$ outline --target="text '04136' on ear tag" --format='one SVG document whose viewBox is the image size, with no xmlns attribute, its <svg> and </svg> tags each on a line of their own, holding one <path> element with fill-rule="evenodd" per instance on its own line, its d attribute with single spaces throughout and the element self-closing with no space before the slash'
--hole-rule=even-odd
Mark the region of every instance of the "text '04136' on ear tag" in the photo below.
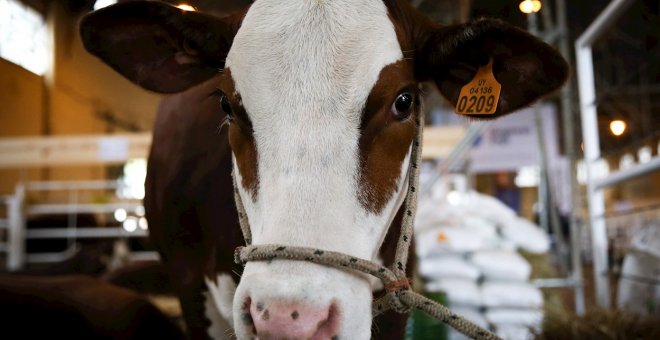
<svg viewBox="0 0 660 340">
<path fill-rule="evenodd" d="M 488 64 L 480 67 L 471 81 L 462 87 L 455 109 L 456 113 L 468 115 L 493 114 L 496 112 L 500 96 L 501 84 L 495 79 L 492 68 L 493 66 L 493 59 L 491 58 Z"/>
</svg>

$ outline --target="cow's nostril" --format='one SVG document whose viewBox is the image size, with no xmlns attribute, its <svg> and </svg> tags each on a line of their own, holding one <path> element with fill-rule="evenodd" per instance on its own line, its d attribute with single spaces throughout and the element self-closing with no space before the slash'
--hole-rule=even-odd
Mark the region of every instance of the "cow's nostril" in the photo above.
<svg viewBox="0 0 660 340">
<path fill-rule="evenodd" d="M 256 334 L 256 330 L 252 316 L 251 311 L 251 300 L 248 296 L 244 301 L 241 307 L 241 321 L 242 321 L 245 328 L 250 330 L 252 334 Z"/>
<path fill-rule="evenodd" d="M 329 340 L 338 333 L 339 325 L 339 319 L 337 307 L 334 303 L 330 306 L 325 308 L 321 307 L 305 305 L 298 303 L 269 301 L 267 302 L 254 304 L 250 306 L 250 312 L 256 332 L 257 339 L 300 339 Z"/>
<path fill-rule="evenodd" d="M 313 340 L 320 339 L 325 339 L 338 340 L 339 338 L 337 334 L 339 330 L 339 325 L 340 319 L 339 310 L 338 306 L 334 303 L 332 303 L 328 311 L 328 318 L 320 323 L 316 332 L 312 338 Z"/>
<path fill-rule="evenodd" d="M 252 315 L 251 317 L 250 313 L 242 313 L 242 319 L 243 323 L 247 326 L 252 326 L 253 322 Z"/>
</svg>

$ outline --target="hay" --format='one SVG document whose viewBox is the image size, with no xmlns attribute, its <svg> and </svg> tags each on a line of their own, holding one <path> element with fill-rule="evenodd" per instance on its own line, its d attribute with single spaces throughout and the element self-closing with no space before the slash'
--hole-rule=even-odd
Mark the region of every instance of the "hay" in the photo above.
<svg viewBox="0 0 660 340">
<path fill-rule="evenodd" d="M 584 316 L 578 316 L 568 309 L 562 301 L 562 292 L 566 289 L 543 289 L 545 303 L 544 312 L 544 319 L 540 330 L 532 331 L 536 340 L 626 340 L 630 339 L 641 340 L 660 340 L 660 316 L 637 315 L 619 310 L 605 310 L 591 307 Z M 547 254 L 533 254 L 521 251 L 521 255 L 529 261 L 532 267 L 532 279 L 561 277 L 561 274 L 552 263 L 551 257 Z"/>
<path fill-rule="evenodd" d="M 565 340 L 569 339 L 582 340 L 625 340 L 629 339 L 650 340 L 660 339 L 660 316 L 642 316 L 617 310 L 611 311 L 595 309 L 588 312 L 583 316 L 578 316 L 558 310 L 547 310 L 540 334 L 536 334 L 536 340 Z"/>
</svg>

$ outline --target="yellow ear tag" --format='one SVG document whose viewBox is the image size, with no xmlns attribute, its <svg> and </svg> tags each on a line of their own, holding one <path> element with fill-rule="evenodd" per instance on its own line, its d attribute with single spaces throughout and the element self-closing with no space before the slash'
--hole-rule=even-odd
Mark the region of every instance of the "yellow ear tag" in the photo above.
<svg viewBox="0 0 660 340">
<path fill-rule="evenodd" d="M 456 113 L 461 114 L 473 115 L 484 114 L 495 114 L 500 97 L 501 85 L 495 78 L 492 71 L 493 59 L 491 58 L 488 64 L 479 68 L 474 78 L 468 83 L 462 87 L 455 109 Z"/>
</svg>

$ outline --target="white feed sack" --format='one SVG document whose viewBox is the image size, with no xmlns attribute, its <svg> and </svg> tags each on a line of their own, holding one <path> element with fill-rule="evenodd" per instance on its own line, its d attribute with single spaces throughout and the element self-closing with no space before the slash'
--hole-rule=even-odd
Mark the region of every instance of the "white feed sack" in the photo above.
<svg viewBox="0 0 660 340">
<path fill-rule="evenodd" d="M 660 280 L 660 260 L 648 252 L 632 250 L 625 256 L 622 267 L 621 278 L 619 282 L 617 298 L 617 306 L 621 309 L 643 315 L 655 314 L 660 312 L 660 291 L 657 284 Z"/>
<path fill-rule="evenodd" d="M 460 222 L 459 215 L 461 217 L 460 208 L 450 203 L 448 199 L 448 189 L 447 184 L 443 181 L 437 181 L 431 189 L 430 194 L 419 198 L 417 210 L 414 223 L 415 232 L 417 233 L 441 224 L 443 225 L 452 224 L 452 221 Z M 459 193 L 453 192 L 455 194 L 464 195 Z"/>
<path fill-rule="evenodd" d="M 415 217 L 414 228 L 416 233 L 422 232 L 441 224 L 446 224 L 450 217 L 451 213 L 449 209 L 449 206 L 445 200 L 435 199 L 426 196 L 425 198 L 420 200 Z"/>
<path fill-rule="evenodd" d="M 655 257 L 660 261 L 660 224 L 651 224 L 637 230 L 632 238 L 630 248 L 638 251 L 647 253 Z"/>
<path fill-rule="evenodd" d="M 544 301 L 542 293 L 540 289 L 531 284 L 523 282 L 514 282 L 500 281 L 492 282 L 486 281 L 480 285 L 483 304 L 487 307 L 501 307 L 530 308 L 535 309 L 543 307 Z"/>
<path fill-rule="evenodd" d="M 444 255 L 454 253 L 462 253 L 475 251 L 484 248 L 485 243 L 483 239 L 475 236 L 472 232 L 464 228 L 458 227 L 445 226 L 433 228 L 416 234 L 416 253 L 422 260 L 427 257 L 439 255 Z"/>
<path fill-rule="evenodd" d="M 496 334 L 505 340 L 530 340 L 534 339 L 534 335 L 531 328 L 525 326 L 509 325 L 506 324 L 502 325 L 495 325 Z"/>
<path fill-rule="evenodd" d="M 445 278 L 454 278 L 467 279 L 475 281 L 479 278 L 481 274 L 478 268 L 472 264 L 466 261 L 465 257 L 458 255 L 442 255 L 440 256 L 428 257 L 419 262 L 419 274 L 424 278 L 429 280 Z"/>
<path fill-rule="evenodd" d="M 498 243 L 497 250 L 509 252 L 517 252 L 519 248 L 517 244 L 510 240 L 505 238 L 500 238 L 499 245 Z"/>
<path fill-rule="evenodd" d="M 550 248 L 550 239 L 546 232 L 540 228 L 540 227 L 524 218 L 517 217 L 499 227 L 504 238 L 514 243 L 518 247 L 535 254 L 546 253 Z"/>
<path fill-rule="evenodd" d="M 442 198 L 432 198 L 427 196 L 419 200 L 414 226 L 416 232 L 422 232 L 439 225 L 449 225 L 459 227 L 463 225 L 466 216 L 474 215 L 470 210 L 474 209 L 462 203 L 466 201 L 467 193 L 452 192 L 449 196 Z"/>
<path fill-rule="evenodd" d="M 542 310 L 509 308 L 488 308 L 485 313 L 485 317 L 489 323 L 500 325 L 513 325 L 536 328 L 540 327 L 544 316 Z"/>
<path fill-rule="evenodd" d="M 483 248 L 489 249 L 498 248 L 502 240 L 498 232 L 497 226 L 493 222 L 478 216 L 473 216 L 468 215 L 462 216 L 461 223 L 463 228 L 475 237 L 481 239 L 483 243 Z"/>
<path fill-rule="evenodd" d="M 466 199 L 461 202 L 465 207 L 465 212 L 473 216 L 479 216 L 493 222 L 498 225 L 502 225 L 517 217 L 516 212 L 507 206 L 498 199 L 494 197 L 476 192 L 477 191 L 471 191 L 466 195 Z"/>
<path fill-rule="evenodd" d="M 457 305 L 464 306 L 481 306 L 482 304 L 480 291 L 478 286 L 475 281 L 468 279 L 449 278 L 445 279 L 441 279 L 430 281 L 425 284 L 425 291 L 430 292 L 444 292 L 447 296 L 450 305 L 453 306 Z"/>
<path fill-rule="evenodd" d="M 660 313 L 660 287 L 657 282 L 660 282 L 660 225 L 656 224 L 651 224 L 637 230 L 632 237 L 630 248 L 623 261 L 617 296 L 617 304 L 620 309 L 645 315 Z"/>
<path fill-rule="evenodd" d="M 521 256 L 515 252 L 503 250 L 492 250 L 488 251 L 479 251 L 474 253 L 469 261 L 478 267 L 487 279 L 515 281 L 527 281 L 531 273 L 531 265 Z"/>
</svg>

